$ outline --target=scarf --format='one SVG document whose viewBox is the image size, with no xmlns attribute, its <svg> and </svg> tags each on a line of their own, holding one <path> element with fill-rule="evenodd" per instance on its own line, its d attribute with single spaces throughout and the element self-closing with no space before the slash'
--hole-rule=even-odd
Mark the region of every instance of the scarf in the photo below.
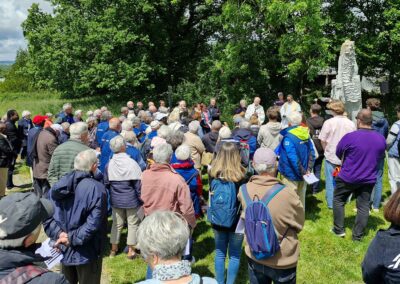
<svg viewBox="0 0 400 284">
<path fill-rule="evenodd" d="M 188 260 L 184 260 L 173 264 L 168 264 L 170 265 L 164 264 L 156 265 L 153 271 L 152 275 L 153 279 L 155 279 L 161 281 L 177 280 L 183 277 L 191 275 L 191 264 Z"/>
<path fill-rule="evenodd" d="M 128 154 L 124 153 L 117 153 L 119 154 L 114 154 L 108 165 L 108 176 L 110 181 L 121 181 L 136 180 L 140 180 L 142 172 L 139 166 Z"/>
</svg>

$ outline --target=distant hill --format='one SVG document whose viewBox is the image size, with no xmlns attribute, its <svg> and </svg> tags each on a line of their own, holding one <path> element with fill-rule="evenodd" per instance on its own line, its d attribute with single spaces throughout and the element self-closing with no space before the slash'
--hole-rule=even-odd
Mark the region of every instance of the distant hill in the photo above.
<svg viewBox="0 0 400 284">
<path fill-rule="evenodd" d="M 0 67 L 2 65 L 7 66 L 11 65 L 15 63 L 15 61 L 0 61 Z"/>
</svg>

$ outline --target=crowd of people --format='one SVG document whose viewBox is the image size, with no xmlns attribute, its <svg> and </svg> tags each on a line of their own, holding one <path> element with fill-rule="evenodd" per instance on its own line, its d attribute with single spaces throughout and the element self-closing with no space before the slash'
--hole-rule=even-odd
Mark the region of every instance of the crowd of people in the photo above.
<svg viewBox="0 0 400 284">
<path fill-rule="evenodd" d="M 326 205 L 333 213 L 332 236 L 345 237 L 344 208 L 350 197 L 355 197 L 357 214 L 352 233 L 352 240 L 360 241 L 364 235 L 370 213 L 379 212 L 382 202 L 382 183 L 386 153 L 392 196 L 385 206 L 384 216 L 392 225 L 386 230 L 380 230 L 371 244 L 362 265 L 364 281 L 368 283 L 395 283 L 400 280 L 399 254 L 400 204 L 400 163 L 399 159 L 400 121 L 400 107 L 396 108 L 398 119 L 391 127 L 381 110 L 379 99 L 369 99 L 354 121 L 347 119 L 344 102 L 331 100 L 324 111 L 319 103 L 312 104 L 309 111 L 303 111 L 291 94 L 286 98 L 279 92 L 277 101 L 265 111 L 258 96 L 249 106 L 243 99 L 232 114 L 233 128 L 226 122 L 215 98 L 207 105 L 201 102 L 188 109 L 185 101 L 180 101 L 175 108 L 168 108 L 164 101 L 149 102 L 146 109 L 142 102 L 128 102 L 116 116 L 105 106 L 86 113 L 86 121 L 81 110 L 73 111 L 72 104 L 66 103 L 58 115 L 31 115 L 30 111 L 23 111 L 21 120 L 16 110 L 9 110 L 0 125 L 0 283 L 27 283 L 100 283 L 103 257 L 109 232 L 110 258 L 125 252 L 128 259 L 143 257 L 148 266 L 145 283 L 236 283 L 244 243 L 250 283 L 296 283 L 296 273 L 300 250 L 298 235 L 304 227 L 307 189 L 314 195 L 326 188 Z M 215 279 L 192 274 L 191 265 L 196 261 L 193 251 L 197 241 L 192 237 L 200 218 L 207 218 L 212 227 L 215 241 Z M 61 273 L 54 273 L 35 264 L 45 260 L 34 253 L 41 227 L 62 255 Z M 13 177 L 18 156 L 30 167 L 34 192 L 5 194 L 15 187 Z M 123 227 L 127 229 L 126 248 L 120 246 Z M 325 171 L 325 186 L 320 182 L 323 160 Z M 106 231 L 108 217 L 112 218 L 111 232 Z M 209 186 L 208 197 L 203 189 L 206 180 Z M 308 181 L 314 175 L 314 181 Z"/>
</svg>

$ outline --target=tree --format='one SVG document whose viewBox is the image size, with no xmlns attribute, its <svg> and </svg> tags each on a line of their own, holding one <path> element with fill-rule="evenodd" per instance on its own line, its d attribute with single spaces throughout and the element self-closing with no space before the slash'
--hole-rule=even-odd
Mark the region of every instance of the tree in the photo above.
<svg viewBox="0 0 400 284">
<path fill-rule="evenodd" d="M 66 94 L 77 95 L 111 94 L 120 96 L 146 93 L 155 94 L 166 91 L 168 85 L 175 84 L 183 79 L 192 77 L 193 69 L 197 62 L 207 51 L 207 42 L 212 26 L 206 24 L 208 18 L 219 10 L 219 4 L 211 1 L 178 0 L 172 1 L 96 0 L 53 0 L 54 15 L 43 13 L 35 3 L 31 6 L 27 20 L 23 23 L 24 34 L 28 41 L 28 49 L 31 55 L 30 71 L 38 85 L 56 89 Z"/>
<path fill-rule="evenodd" d="M 273 0 L 256 0 L 252 1 L 228 1 L 223 5 L 222 14 L 218 17 L 219 29 L 211 41 L 213 49 L 210 55 L 202 60 L 198 67 L 197 89 L 190 85 L 190 91 L 195 91 L 198 95 L 203 93 L 219 96 L 224 99 L 237 102 L 242 97 L 259 95 L 270 101 L 274 100 L 270 95 L 282 90 L 289 92 L 293 92 L 297 95 L 302 94 L 305 83 L 313 80 L 321 69 L 327 66 L 332 57 L 329 52 L 329 41 L 324 34 L 325 19 L 323 19 L 321 9 L 321 1 L 317 0 L 289 1 Z"/>
</svg>

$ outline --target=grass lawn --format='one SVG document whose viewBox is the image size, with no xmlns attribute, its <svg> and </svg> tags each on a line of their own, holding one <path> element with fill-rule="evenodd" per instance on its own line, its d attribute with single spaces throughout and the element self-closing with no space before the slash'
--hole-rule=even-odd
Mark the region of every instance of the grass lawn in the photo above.
<svg viewBox="0 0 400 284">
<path fill-rule="evenodd" d="M 306 222 L 303 230 L 299 236 L 301 247 L 301 254 L 298 266 L 298 283 L 362 283 L 361 270 L 361 263 L 370 242 L 379 228 L 384 228 L 388 226 L 383 219 L 382 213 L 371 213 L 368 224 L 366 237 L 360 242 L 352 242 L 351 237 L 351 229 L 354 222 L 355 214 L 353 210 L 355 206 L 354 200 L 346 206 L 346 236 L 343 240 L 329 232 L 333 222 L 332 211 L 327 209 L 325 201 L 325 190 L 315 196 L 308 195 L 306 203 Z M 58 113 L 65 101 L 59 95 L 51 93 L 0 93 L 0 114 L 4 114 L 7 109 L 14 108 L 21 112 L 24 108 L 30 110 L 33 114 L 49 112 Z M 193 268 L 194 272 L 204 276 L 214 276 L 214 252 L 215 248 L 213 234 L 209 223 L 204 219 L 199 222 L 194 232 L 195 241 L 194 248 L 194 254 L 196 262 Z M 106 278 L 110 279 L 111 283 L 134 283 L 144 279 L 147 265 L 141 260 L 128 261 L 123 253 L 112 259 L 105 256 L 104 261 L 104 271 Z M 75 109 L 92 110 L 106 104 L 114 113 L 118 113 L 122 103 L 117 100 L 106 100 L 99 98 L 79 98 L 81 99 L 67 100 L 73 103 Z M 240 271 L 237 283 L 248 283 L 246 258 L 243 253 Z M 387 179 L 387 170 L 385 168 L 383 201 L 390 195 L 390 189 Z M 22 166 L 19 170 L 21 174 L 28 174 L 28 169 Z M 122 238 L 122 240 L 126 239 L 126 231 Z"/>
<path fill-rule="evenodd" d="M 356 213 L 352 210 L 356 205 L 354 200 L 346 206 L 346 215 L 345 222 L 347 235 L 344 239 L 336 237 L 330 232 L 333 222 L 332 211 L 327 209 L 325 201 L 325 190 L 315 196 L 308 195 L 306 203 L 306 220 L 304 228 L 300 235 L 301 253 L 298 269 L 298 283 L 363 283 L 361 273 L 361 263 L 369 244 L 379 228 L 384 228 L 388 226 L 383 217 L 382 213 L 371 213 L 368 224 L 366 237 L 360 242 L 353 242 L 350 236 Z M 215 247 L 212 229 L 207 221 L 204 219 L 199 222 L 194 232 L 195 241 L 194 248 L 194 254 L 196 261 L 193 267 L 194 272 L 204 276 L 214 276 L 214 251 Z M 110 276 L 111 283 L 134 283 L 144 279 L 146 271 L 146 265 L 142 260 L 128 261 L 123 253 L 112 259 L 104 257 L 106 273 Z M 246 258 L 243 253 L 237 284 L 248 283 L 247 266 Z M 390 188 L 387 179 L 387 168 L 384 175 L 384 200 L 390 193 Z"/>
</svg>

